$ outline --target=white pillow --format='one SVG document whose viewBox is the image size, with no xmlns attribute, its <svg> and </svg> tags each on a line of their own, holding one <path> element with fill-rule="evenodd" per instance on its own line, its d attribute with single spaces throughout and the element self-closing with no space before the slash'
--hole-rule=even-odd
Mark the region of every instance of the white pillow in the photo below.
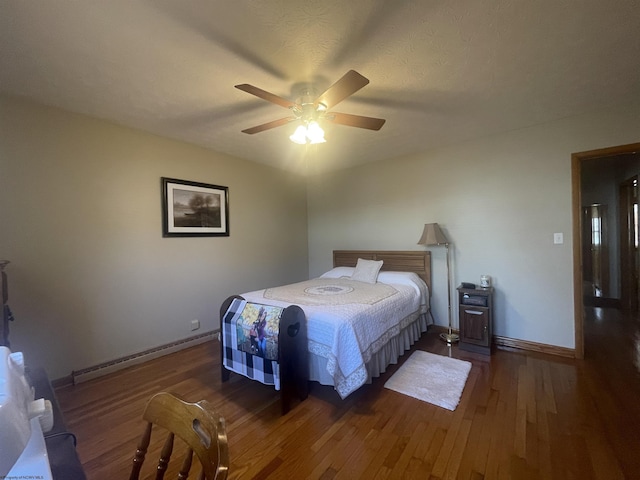
<svg viewBox="0 0 640 480">
<path fill-rule="evenodd" d="M 384 271 L 379 273 L 377 281 L 380 283 L 391 284 L 391 285 L 395 284 L 408 285 L 412 286 L 421 296 L 425 300 L 429 298 L 428 289 L 426 284 L 416 273 L 412 272 Z"/>
<path fill-rule="evenodd" d="M 356 267 L 350 279 L 370 283 L 376 283 L 377 281 L 378 274 L 383 264 L 382 260 L 379 261 L 367 260 L 360 258 L 358 258 Z"/>
<path fill-rule="evenodd" d="M 324 273 L 319 278 L 332 278 L 351 277 L 356 267 L 336 267 L 331 270 Z"/>
</svg>

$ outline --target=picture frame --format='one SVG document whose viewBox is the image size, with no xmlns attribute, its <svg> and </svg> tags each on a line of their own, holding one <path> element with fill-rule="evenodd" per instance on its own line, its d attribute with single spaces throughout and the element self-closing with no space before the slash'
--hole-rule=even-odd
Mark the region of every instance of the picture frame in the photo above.
<svg viewBox="0 0 640 480">
<path fill-rule="evenodd" d="M 192 237 L 215 236 L 229 236 L 229 194 L 228 187 L 198 182 L 161 177 L 163 228 L 163 237 Z"/>
</svg>

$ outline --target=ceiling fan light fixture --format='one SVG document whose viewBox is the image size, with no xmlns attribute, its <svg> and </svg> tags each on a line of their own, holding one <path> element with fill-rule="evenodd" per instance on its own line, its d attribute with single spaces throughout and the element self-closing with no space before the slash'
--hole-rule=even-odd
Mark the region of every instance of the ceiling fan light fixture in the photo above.
<svg viewBox="0 0 640 480">
<path fill-rule="evenodd" d="M 290 140 L 295 143 L 298 144 L 302 145 L 307 143 L 307 130 L 305 126 L 303 125 L 299 125 L 296 129 L 294 133 L 290 136 Z"/>
<path fill-rule="evenodd" d="M 324 131 L 316 121 L 311 121 L 306 124 L 302 124 L 297 127 L 293 134 L 289 137 L 292 142 L 302 145 L 309 143 L 310 144 L 319 144 L 327 142 L 324 137 Z"/>
<path fill-rule="evenodd" d="M 307 131 L 306 135 L 309 140 L 311 144 L 325 143 L 326 141 L 324 137 L 324 131 L 316 121 L 310 121 L 307 127 Z"/>
</svg>

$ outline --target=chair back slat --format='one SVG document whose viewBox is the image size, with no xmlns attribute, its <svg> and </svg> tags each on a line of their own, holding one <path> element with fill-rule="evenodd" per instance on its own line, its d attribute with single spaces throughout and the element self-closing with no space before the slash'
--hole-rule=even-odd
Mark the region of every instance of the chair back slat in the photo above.
<svg viewBox="0 0 640 480">
<path fill-rule="evenodd" d="M 163 480 L 168 467 L 172 452 L 173 452 L 174 438 L 174 433 L 170 432 L 167 436 L 158 462 L 156 474 L 156 480 Z"/>
<path fill-rule="evenodd" d="M 130 480 L 138 480 L 139 478 L 140 471 L 144 462 L 146 454 L 150 441 L 152 429 L 152 423 L 148 422 L 138 445 L 133 461 L 132 471 L 130 476 Z"/>
<path fill-rule="evenodd" d="M 193 449 L 189 448 L 184 458 L 183 462 L 182 467 L 178 475 L 178 480 L 187 480 L 191 468 L 193 456 Z"/>
</svg>

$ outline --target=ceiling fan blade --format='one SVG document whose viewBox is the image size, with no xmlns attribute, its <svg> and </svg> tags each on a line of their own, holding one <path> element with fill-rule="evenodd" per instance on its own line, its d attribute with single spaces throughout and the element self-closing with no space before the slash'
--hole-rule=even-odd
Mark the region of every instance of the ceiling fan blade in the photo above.
<svg viewBox="0 0 640 480">
<path fill-rule="evenodd" d="M 294 108 L 297 104 L 291 101 L 273 94 L 254 86 L 247 84 L 239 84 L 234 87 L 270 102 L 290 109 Z"/>
<path fill-rule="evenodd" d="M 322 94 L 316 99 L 315 104 L 317 106 L 321 104 L 325 105 L 327 110 L 338 104 L 340 102 L 365 86 L 369 83 L 369 80 L 354 70 L 350 70 L 340 79 L 331 86 Z"/>
<path fill-rule="evenodd" d="M 342 125 L 375 130 L 379 130 L 384 124 L 386 120 L 382 119 L 342 113 L 330 112 L 324 118 L 334 123 Z"/>
<path fill-rule="evenodd" d="M 263 131 L 285 125 L 290 122 L 297 119 L 294 117 L 288 117 L 276 120 L 250 128 L 241 131 L 244 133 L 251 134 L 259 133 Z"/>
</svg>

